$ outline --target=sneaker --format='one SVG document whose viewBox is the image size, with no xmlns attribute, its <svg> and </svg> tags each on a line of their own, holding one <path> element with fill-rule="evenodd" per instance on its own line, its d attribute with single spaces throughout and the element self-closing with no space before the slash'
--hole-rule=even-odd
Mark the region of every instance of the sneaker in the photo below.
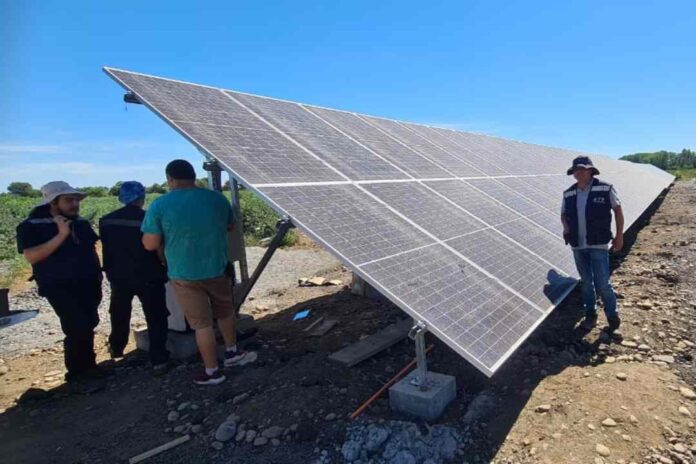
<svg viewBox="0 0 696 464">
<path fill-rule="evenodd" d="M 596 312 L 594 313 L 587 313 L 581 325 L 581 327 L 587 330 L 590 330 L 595 327 L 595 326 L 597 322 L 597 314 Z"/>
<path fill-rule="evenodd" d="M 119 350 L 112 348 L 114 347 L 109 347 L 109 351 L 111 359 L 117 359 L 122 358 L 124 357 L 124 353 L 123 350 Z"/>
<path fill-rule="evenodd" d="M 217 385 L 225 381 L 226 378 L 219 369 L 211 375 L 208 375 L 204 370 L 198 375 L 194 379 L 194 383 L 198 385 Z"/>
<path fill-rule="evenodd" d="M 619 316 L 617 313 L 617 315 L 610 317 L 606 318 L 608 319 L 608 329 L 607 329 L 610 334 L 614 333 L 620 326 L 621 325 L 621 321 Z"/>
<path fill-rule="evenodd" d="M 242 350 L 237 350 L 235 351 L 226 351 L 225 356 L 224 363 L 225 367 L 240 366 L 251 363 L 255 362 L 259 355 L 255 352 L 249 352 Z"/>
</svg>

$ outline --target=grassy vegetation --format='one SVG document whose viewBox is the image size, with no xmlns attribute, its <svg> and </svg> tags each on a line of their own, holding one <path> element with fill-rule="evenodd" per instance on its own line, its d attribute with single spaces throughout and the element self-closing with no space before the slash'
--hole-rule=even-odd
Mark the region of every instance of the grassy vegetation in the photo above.
<svg viewBox="0 0 696 464">
<path fill-rule="evenodd" d="M 27 216 L 29 212 L 40 200 L 36 198 L 19 196 L 7 194 L 0 194 L 0 288 L 4 288 L 10 285 L 18 275 L 29 267 L 23 258 L 17 253 L 15 231 L 17 225 Z M 241 208 L 243 216 L 243 226 L 247 245 L 257 245 L 262 238 L 271 237 L 275 232 L 275 227 L 278 217 L 270 207 L 249 191 L 240 191 Z M 118 199 L 112 195 L 103 197 L 88 197 L 81 203 L 81 215 L 90 221 L 96 229 L 100 217 L 120 207 Z M 290 246 L 294 244 L 296 239 L 295 231 L 291 231 L 286 237 L 283 246 Z M 147 194 L 146 206 L 159 196 L 159 194 Z"/>
<path fill-rule="evenodd" d="M 696 179 L 696 168 L 684 168 L 680 169 L 671 169 L 668 171 L 678 179 L 676 180 L 692 180 Z"/>
</svg>

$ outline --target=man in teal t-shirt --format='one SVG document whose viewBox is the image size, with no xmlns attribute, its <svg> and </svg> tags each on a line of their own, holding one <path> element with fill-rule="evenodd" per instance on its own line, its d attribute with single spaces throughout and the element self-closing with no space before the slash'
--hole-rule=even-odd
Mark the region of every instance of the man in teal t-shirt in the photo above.
<svg viewBox="0 0 696 464">
<path fill-rule="evenodd" d="M 184 160 L 174 160 L 167 165 L 166 172 L 170 192 L 155 200 L 149 208 L 142 224 L 143 244 L 147 250 L 157 250 L 163 246 L 168 268 L 168 275 L 177 300 L 191 328 L 195 330 L 197 343 L 206 370 L 194 379 L 195 384 L 212 385 L 221 383 L 226 378 L 218 369 L 213 319 L 216 319 L 226 345 L 225 367 L 248 362 L 255 353 L 248 353 L 237 349 L 231 278 L 225 273 L 228 263 L 227 235 L 234 223 L 234 213 L 228 200 L 220 193 L 210 190 L 196 187 L 194 166 Z"/>
</svg>

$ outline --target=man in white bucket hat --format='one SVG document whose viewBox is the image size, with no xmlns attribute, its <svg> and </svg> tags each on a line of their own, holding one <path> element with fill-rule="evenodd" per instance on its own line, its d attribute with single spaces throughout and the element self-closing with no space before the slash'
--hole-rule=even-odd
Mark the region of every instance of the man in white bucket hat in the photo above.
<svg viewBox="0 0 696 464">
<path fill-rule="evenodd" d="M 39 294 L 47 299 L 59 317 L 64 335 L 64 354 L 67 371 L 66 379 L 75 392 L 84 393 L 95 391 L 103 386 L 102 376 L 96 369 L 94 346 L 94 329 L 99 321 L 97 309 L 102 299 L 101 284 L 102 278 L 100 264 L 95 248 L 98 237 L 87 220 L 79 216 L 79 205 L 86 195 L 62 181 L 55 181 L 44 185 L 41 189 L 43 200 L 17 228 L 17 239 L 18 249 L 32 266 L 33 276 L 38 286 Z"/>
</svg>

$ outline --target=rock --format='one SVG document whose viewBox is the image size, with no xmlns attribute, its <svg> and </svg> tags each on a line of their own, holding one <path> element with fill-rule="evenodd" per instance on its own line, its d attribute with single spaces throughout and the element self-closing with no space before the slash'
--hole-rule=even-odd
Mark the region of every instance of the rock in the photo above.
<svg viewBox="0 0 696 464">
<path fill-rule="evenodd" d="M 332 421 L 336 419 L 337 415 L 334 413 L 330 413 L 326 415 L 325 418 L 326 421 Z"/>
<path fill-rule="evenodd" d="M 596 426 L 592 424 L 587 424 L 587 427 L 591 430 L 596 430 Z"/>
<path fill-rule="evenodd" d="M 350 440 L 345 442 L 342 446 L 341 451 L 343 457 L 345 461 L 350 463 L 359 459 L 361 452 L 361 442 Z"/>
<path fill-rule="evenodd" d="M 235 440 L 236 442 L 240 442 L 245 439 L 246 435 L 246 431 L 244 430 L 239 430 L 236 435 Z"/>
<path fill-rule="evenodd" d="M 262 436 L 268 439 L 272 439 L 280 437 L 283 433 L 284 429 L 282 427 L 278 426 L 273 426 L 266 429 L 262 432 Z"/>
<path fill-rule="evenodd" d="M 280 440 L 276 438 L 272 438 L 271 441 L 272 446 L 276 447 L 280 445 Z"/>
<path fill-rule="evenodd" d="M 612 418 L 608 418 L 603 421 L 602 420 L 602 425 L 606 427 L 613 427 L 617 426 L 617 424 Z"/>
<path fill-rule="evenodd" d="M 244 393 L 237 395 L 233 398 L 232 403 L 234 405 L 240 404 L 241 403 L 245 401 L 250 397 L 249 393 Z"/>
<path fill-rule="evenodd" d="M 180 404 L 177 409 L 178 412 L 182 412 L 183 411 L 189 407 L 191 403 L 189 402 L 184 402 Z"/>
<path fill-rule="evenodd" d="M 225 421 L 220 424 L 216 430 L 215 435 L 215 440 L 222 442 L 226 442 L 230 440 L 236 436 L 237 427 L 235 422 Z"/>
<path fill-rule="evenodd" d="M 596 444 L 596 452 L 600 455 L 604 457 L 608 457 L 609 456 L 611 452 L 609 448 L 602 444 L 597 443 L 599 444 Z"/>
<path fill-rule="evenodd" d="M 623 340 L 621 343 L 622 346 L 630 348 L 635 348 L 638 346 L 636 342 L 631 341 L 627 340 Z"/>
<path fill-rule="evenodd" d="M 246 433 L 245 441 L 248 443 L 250 443 L 254 441 L 257 435 L 257 431 L 253 430 L 248 430 Z"/>
<path fill-rule="evenodd" d="M 9 371 L 9 370 L 8 366 L 4 365 L 0 365 L 0 376 L 7 374 Z"/>
<path fill-rule="evenodd" d="M 683 397 L 691 400 L 696 399 L 696 393 L 692 390 L 688 388 L 684 387 L 680 387 L 680 392 Z"/>
<path fill-rule="evenodd" d="M 239 422 L 241 418 L 238 414 L 234 413 L 231 413 L 231 414 L 227 416 L 226 421 L 230 422 L 239 423 Z"/>
<path fill-rule="evenodd" d="M 367 428 L 367 435 L 365 439 L 365 450 L 371 453 L 379 449 L 389 436 L 389 429 L 372 424 Z"/>
<path fill-rule="evenodd" d="M 630 415 L 629 417 L 629 421 L 634 424 L 636 424 L 638 423 L 638 419 L 633 415 Z"/>
<path fill-rule="evenodd" d="M 167 417 L 167 419 L 169 422 L 173 422 L 178 420 L 180 416 L 178 412 L 176 411 L 170 411 Z"/>
<path fill-rule="evenodd" d="M 267 444 L 268 443 L 268 439 L 266 437 L 260 436 L 262 437 L 258 437 L 253 441 L 254 446 L 262 446 Z"/>
<path fill-rule="evenodd" d="M 605 363 L 612 364 L 616 362 L 616 358 L 612 356 L 607 356 L 605 359 Z"/>
<path fill-rule="evenodd" d="M 632 442 L 632 437 L 630 435 L 624 434 L 623 433 L 622 438 L 623 440 L 628 442 Z"/>
<path fill-rule="evenodd" d="M 683 406 L 680 406 L 678 410 L 680 414 L 687 417 L 691 417 L 691 413 L 689 409 Z"/>
<path fill-rule="evenodd" d="M 627 380 L 627 374 L 623 372 L 620 372 L 616 373 L 616 378 L 622 381 L 623 381 Z"/>
<path fill-rule="evenodd" d="M 551 405 L 547 404 L 541 404 L 535 408 L 535 411 L 539 413 L 545 413 L 550 411 L 551 409 Z"/>
<path fill-rule="evenodd" d="M 656 355 L 652 357 L 653 361 L 662 362 L 669 364 L 671 364 L 675 362 L 675 360 L 673 356 L 669 355 Z"/>
<path fill-rule="evenodd" d="M 191 427 L 191 432 L 195 434 L 201 433 L 203 429 L 202 425 L 198 424 L 196 424 Z"/>
<path fill-rule="evenodd" d="M 649 345 L 645 344 L 641 344 L 638 346 L 638 350 L 640 351 L 647 352 L 651 350 L 651 348 Z"/>
<path fill-rule="evenodd" d="M 416 464 L 416 459 L 409 451 L 405 450 L 401 450 L 390 460 L 390 464 Z"/>
<path fill-rule="evenodd" d="M 212 448 L 218 451 L 222 450 L 224 446 L 223 443 L 217 441 L 213 441 L 211 445 Z"/>
<path fill-rule="evenodd" d="M 688 451 L 688 448 L 682 444 L 680 443 L 676 443 L 678 444 L 673 445 L 673 448 L 677 453 L 684 454 Z"/>
</svg>

